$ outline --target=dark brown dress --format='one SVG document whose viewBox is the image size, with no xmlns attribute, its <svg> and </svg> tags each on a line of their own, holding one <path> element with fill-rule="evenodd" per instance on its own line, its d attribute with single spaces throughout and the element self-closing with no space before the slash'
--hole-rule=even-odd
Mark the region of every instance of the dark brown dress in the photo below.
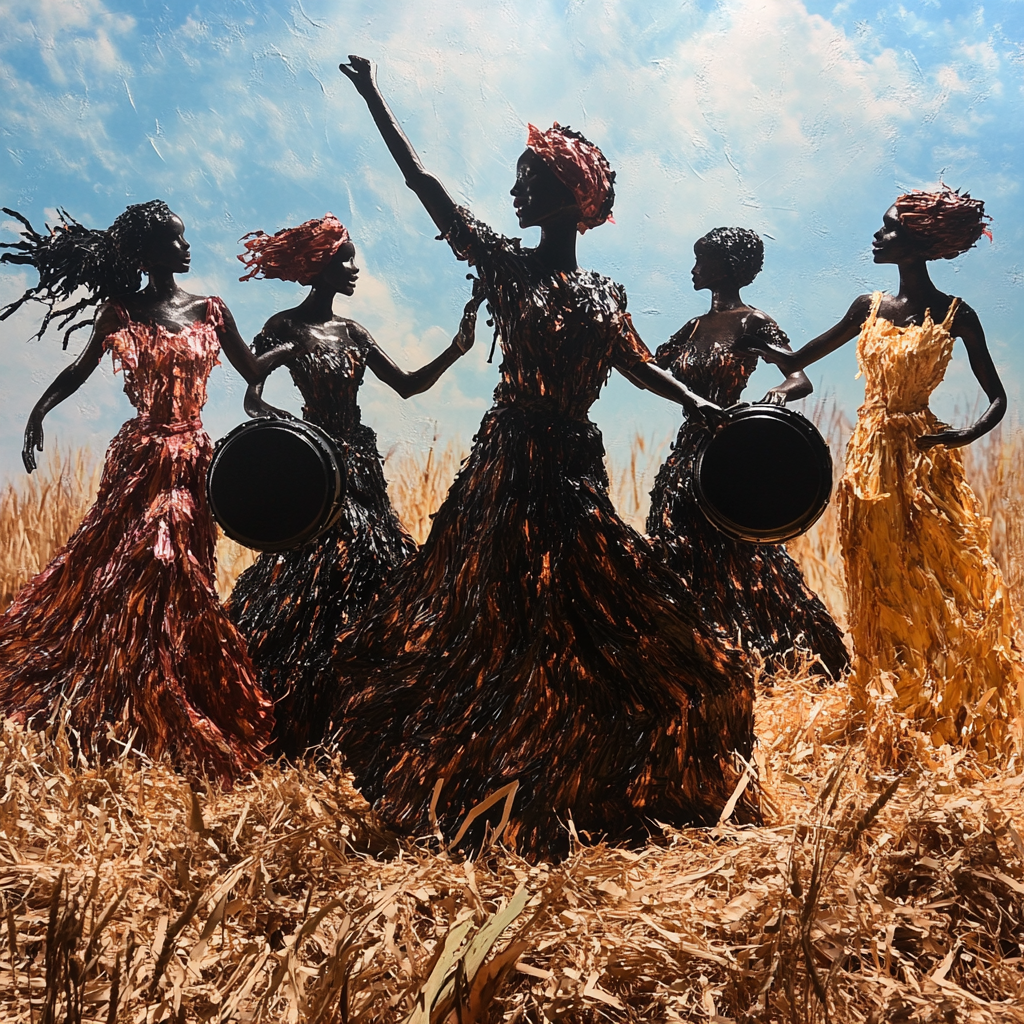
<svg viewBox="0 0 1024 1024">
<path fill-rule="evenodd" d="M 801 651 L 812 656 L 811 671 L 836 679 L 849 668 L 849 657 L 839 629 L 819 598 L 808 588 L 800 570 L 783 545 L 752 544 L 730 538 L 714 527 L 701 511 L 694 490 L 694 463 L 705 432 L 701 425 L 684 420 L 671 453 L 659 472 L 652 491 L 647 530 L 663 560 L 691 587 L 705 620 L 716 623 L 747 650 L 755 650 L 765 657 L 769 671 L 801 663 Z M 706 346 L 691 342 L 693 331 L 689 324 L 656 351 L 655 362 L 693 390 L 725 408 L 736 403 L 757 363 L 757 356 L 716 345 Z M 774 331 L 785 341 L 780 329 L 768 323 L 762 330 Z"/>
<path fill-rule="evenodd" d="M 166 756 L 181 767 L 202 769 L 226 782 L 262 761 L 273 723 L 271 704 L 259 688 L 243 640 L 222 608 L 215 591 L 214 532 L 205 497 L 205 475 L 214 450 L 200 420 L 208 377 L 219 355 L 220 300 L 211 299 L 204 319 L 179 332 L 135 322 L 121 309 L 123 327 L 104 342 L 124 374 L 125 392 L 140 415 L 126 422 L 108 448 L 98 498 L 67 545 L 23 588 L 0 618 L 0 710 L 23 721 L 60 715 L 87 752 L 116 753 L 122 748 L 109 742 L 108 733 L 155 758 Z"/>
<path fill-rule="evenodd" d="M 326 431 L 344 452 L 348 486 L 340 518 L 321 537 L 293 551 L 264 554 L 239 577 L 228 604 L 229 613 L 245 637 L 262 685 L 276 702 L 276 738 L 280 750 L 292 758 L 322 741 L 335 685 L 326 672 L 336 636 L 360 614 L 381 585 L 387 573 L 417 550 L 413 540 L 400 525 L 388 498 L 374 431 L 361 422 L 357 394 L 365 373 L 369 336 L 350 330 L 343 341 L 322 341 L 311 351 L 298 356 L 286 364 L 304 400 L 303 417 Z M 255 341 L 257 354 L 274 347 L 275 341 L 262 333 Z"/>
<path fill-rule="evenodd" d="M 388 823 L 411 834 L 454 837 L 468 812 L 502 787 L 518 784 L 504 840 L 527 856 L 561 856 L 568 849 L 567 821 L 592 840 L 643 841 L 656 821 L 679 825 L 715 822 L 738 781 L 732 751 L 750 757 L 753 687 L 742 657 L 702 621 L 691 594 L 653 554 L 647 542 L 619 519 L 609 499 L 600 433 L 586 415 L 616 361 L 627 367 L 651 357 L 631 325 L 622 288 L 592 271 L 550 272 L 532 254 L 461 212 L 448 237 L 456 255 L 475 264 L 482 276 L 504 356 L 494 406 L 481 423 L 471 454 L 438 512 L 424 548 L 394 572 L 359 624 L 340 636 L 334 667 L 340 688 L 335 720 L 339 743 L 359 786 Z M 740 818 L 757 818 L 757 806 L 743 803 Z"/>
</svg>

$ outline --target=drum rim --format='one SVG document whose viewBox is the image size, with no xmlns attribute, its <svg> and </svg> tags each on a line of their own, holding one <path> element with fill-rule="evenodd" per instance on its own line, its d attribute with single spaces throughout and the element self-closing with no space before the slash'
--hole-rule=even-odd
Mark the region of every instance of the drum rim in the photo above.
<svg viewBox="0 0 1024 1024">
<path fill-rule="evenodd" d="M 693 479 L 695 494 L 699 508 L 712 525 L 731 538 L 753 544 L 780 544 L 804 534 L 824 514 L 832 495 L 834 466 L 829 445 L 818 429 L 806 416 L 794 409 L 769 403 L 739 403 L 724 410 L 725 418 L 701 440 L 695 457 Z M 732 520 L 715 507 L 705 493 L 701 480 L 701 467 L 713 440 L 723 428 L 750 418 L 762 418 L 786 421 L 797 428 L 811 440 L 821 456 L 819 463 L 824 470 L 815 503 L 804 515 L 785 527 L 756 533 Z"/>
<path fill-rule="evenodd" d="M 206 496 L 212 517 L 226 536 L 245 547 L 261 552 L 274 553 L 296 549 L 316 539 L 337 522 L 341 514 L 346 491 L 347 479 L 340 443 L 321 427 L 305 419 L 270 417 L 253 417 L 235 426 L 215 442 L 214 453 L 206 474 Z M 222 457 L 226 444 L 239 435 L 267 427 L 288 430 L 309 444 L 321 456 L 327 479 L 327 495 L 311 525 L 284 541 L 254 543 L 253 538 L 245 536 L 224 522 L 218 513 L 212 487 L 216 466 Z M 332 512 L 324 518 L 326 512 L 333 508 Z M 330 487 L 333 478 L 334 488 Z"/>
</svg>

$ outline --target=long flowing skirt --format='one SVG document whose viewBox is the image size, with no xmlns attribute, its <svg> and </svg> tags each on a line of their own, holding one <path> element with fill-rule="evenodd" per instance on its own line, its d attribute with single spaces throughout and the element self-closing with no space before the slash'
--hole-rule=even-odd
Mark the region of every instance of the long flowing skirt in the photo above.
<svg viewBox="0 0 1024 1024">
<path fill-rule="evenodd" d="M 336 686 L 327 669 L 337 635 L 357 619 L 392 569 L 415 552 L 415 545 L 398 520 L 390 504 L 373 431 L 362 426 L 359 443 L 346 446 L 347 490 L 340 518 L 321 537 L 291 552 L 264 554 L 239 577 L 227 606 L 230 615 L 245 637 L 262 686 L 275 699 L 277 747 L 293 758 L 322 741 Z"/>
<path fill-rule="evenodd" d="M 857 425 L 848 445 L 846 472 L 839 489 L 841 533 L 855 658 L 854 699 L 861 710 L 873 711 L 886 704 L 895 714 L 890 718 L 909 722 L 939 743 L 967 742 L 983 753 L 1004 749 L 1013 720 L 1021 713 L 1022 651 L 1017 624 L 1002 575 L 990 552 L 990 523 L 966 479 L 961 451 L 940 446 L 923 453 L 914 443 L 917 437 L 938 432 L 944 427 L 929 409 L 891 413 L 881 405 L 864 405 L 859 412 Z M 901 738 L 895 734 L 880 741 L 899 745 Z"/>
<path fill-rule="evenodd" d="M 340 686 L 335 722 L 339 744 L 363 792 L 390 824 L 414 835 L 439 831 L 450 840 L 473 807 L 508 786 L 517 787 L 504 840 L 528 856 L 562 855 L 568 847 L 568 820 L 581 835 L 620 841 L 642 840 L 657 821 L 678 825 L 715 822 L 738 782 L 735 752 L 749 759 L 752 745 L 752 683 L 739 652 L 701 620 L 694 597 L 654 556 L 646 541 L 619 520 L 608 498 L 600 434 L 592 423 L 553 418 L 511 407 L 496 407 L 485 417 L 471 455 L 444 502 L 424 548 L 395 572 L 358 625 L 341 636 L 333 667 Z M 736 812 L 742 820 L 757 818 L 757 804 L 745 798 Z"/>
<path fill-rule="evenodd" d="M 783 545 L 755 544 L 734 540 L 715 528 L 700 509 L 694 487 L 696 459 L 703 430 L 684 422 L 669 457 L 659 471 L 651 495 L 651 508 L 646 526 L 659 556 L 689 585 L 699 601 L 703 617 L 719 625 L 745 649 L 759 652 L 769 669 L 797 667 L 807 658 L 812 672 L 837 680 L 850 666 L 841 631 L 820 599 L 809 589 L 800 570 Z"/>
<path fill-rule="evenodd" d="M 273 723 L 271 704 L 257 685 L 244 642 L 219 603 L 214 586 L 214 537 L 203 485 L 213 446 L 199 424 L 155 425 L 140 417 L 127 422 L 109 446 L 97 500 L 64 549 L 22 589 L 0 619 L 0 708 L 7 716 L 39 722 L 59 712 L 86 753 L 113 754 L 127 742 L 155 758 L 168 757 L 181 767 L 206 771 L 226 782 L 261 762 Z"/>
</svg>

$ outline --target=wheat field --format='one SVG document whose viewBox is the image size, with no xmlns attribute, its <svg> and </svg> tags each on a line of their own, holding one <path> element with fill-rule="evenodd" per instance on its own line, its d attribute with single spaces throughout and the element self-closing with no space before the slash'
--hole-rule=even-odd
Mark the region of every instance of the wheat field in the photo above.
<svg viewBox="0 0 1024 1024">
<path fill-rule="evenodd" d="M 743 778 L 759 789 L 767 820 L 762 827 L 736 827 L 727 816 L 714 829 L 664 830 L 641 850 L 577 845 L 561 864 L 530 864 L 495 845 L 470 862 L 425 841 L 396 840 L 374 818 L 337 760 L 269 765 L 231 792 L 190 784 L 169 768 L 134 753 L 102 766 L 76 759 L 58 721 L 42 732 L 26 732 L 7 722 L 0 739 L 0 1019 L 21 1024 L 165 1024 L 279 1021 L 294 1024 L 430 1024 L 654 1022 L 1024 1022 L 1024 767 L 1016 755 L 995 766 L 946 747 L 925 753 L 900 774 L 879 767 L 845 728 L 847 689 L 796 676 L 758 687 L 755 760 Z M 0 586 L 3 603 L 68 537 L 95 491 L 98 463 L 82 452 L 52 457 L 37 476 L 8 485 L 0 497 Z M 1024 606 L 1024 439 L 1005 429 L 967 451 L 970 476 L 993 521 L 993 548 L 1019 608 Z M 462 458 L 455 441 L 421 455 L 393 454 L 385 464 L 394 503 L 412 534 L 421 540 Z M 790 549 L 841 623 L 846 609 L 835 519 L 831 510 Z M 649 487 L 668 445 L 637 438 L 627 465 L 609 466 L 615 503 L 627 521 L 642 526 Z M 218 584 L 224 594 L 252 554 L 222 540 Z M 839 454 L 849 422 L 836 408 L 819 407 L 816 416 Z"/>
</svg>

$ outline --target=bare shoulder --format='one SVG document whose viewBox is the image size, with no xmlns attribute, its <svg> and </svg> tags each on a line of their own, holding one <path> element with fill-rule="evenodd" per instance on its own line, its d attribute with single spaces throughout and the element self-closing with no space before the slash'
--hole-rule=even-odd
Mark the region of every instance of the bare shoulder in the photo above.
<svg viewBox="0 0 1024 1024">
<path fill-rule="evenodd" d="M 334 323 L 343 330 L 352 340 L 365 345 L 375 346 L 376 344 L 372 336 L 368 330 L 356 321 L 347 318 L 335 316 Z"/>
<path fill-rule="evenodd" d="M 968 340 L 980 339 L 984 343 L 984 331 L 979 317 L 975 310 L 966 302 L 959 300 L 955 310 L 951 327 L 952 336 Z"/>
</svg>

